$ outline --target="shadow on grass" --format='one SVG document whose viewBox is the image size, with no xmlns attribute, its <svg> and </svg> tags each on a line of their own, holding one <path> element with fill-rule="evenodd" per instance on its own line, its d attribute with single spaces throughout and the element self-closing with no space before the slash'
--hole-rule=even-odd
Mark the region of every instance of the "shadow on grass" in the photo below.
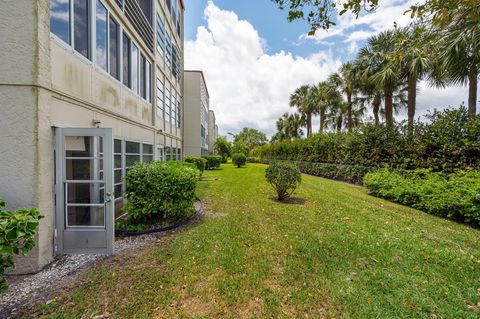
<svg viewBox="0 0 480 319">
<path fill-rule="evenodd" d="M 301 205 L 305 204 L 306 200 L 303 198 L 292 196 L 286 198 L 282 200 L 279 200 L 276 196 L 274 197 L 270 197 L 271 200 L 278 203 L 283 204 L 297 205 Z"/>
</svg>

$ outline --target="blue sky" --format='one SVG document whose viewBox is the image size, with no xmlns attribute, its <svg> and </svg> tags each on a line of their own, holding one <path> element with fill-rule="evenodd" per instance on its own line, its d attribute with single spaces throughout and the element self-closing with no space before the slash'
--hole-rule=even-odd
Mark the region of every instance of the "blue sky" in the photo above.
<svg viewBox="0 0 480 319">
<path fill-rule="evenodd" d="M 290 23 L 286 20 L 287 12 L 278 10 L 275 4 L 268 0 L 187 0 L 185 16 L 185 69 L 203 69 L 210 94 L 210 107 L 215 111 L 221 134 L 225 135 L 229 132 L 236 133 L 246 126 L 257 128 L 272 136 L 275 132 L 275 121 L 285 112 L 295 112 L 289 105 L 289 95 L 299 86 L 305 84 L 315 84 L 328 78 L 330 74 L 337 71 L 341 63 L 354 58 L 359 49 L 369 37 L 393 26 L 395 21 L 400 26 L 410 24 L 410 18 L 403 14 L 412 1 L 400 0 L 381 0 L 382 6 L 373 13 L 363 14 L 357 19 L 351 15 L 346 15 L 336 18 L 338 24 L 328 31 L 320 30 L 312 37 L 305 36 L 309 29 L 308 25 L 302 21 Z M 462 101 L 466 101 L 467 91 L 466 87 L 456 87 L 440 90 L 430 87 L 425 83 L 421 83 L 418 97 L 417 116 L 424 115 L 429 109 L 450 106 L 458 106 Z M 405 119 L 405 113 L 401 111 L 396 120 Z M 318 128 L 318 119 L 314 119 L 314 129 Z"/>
</svg>

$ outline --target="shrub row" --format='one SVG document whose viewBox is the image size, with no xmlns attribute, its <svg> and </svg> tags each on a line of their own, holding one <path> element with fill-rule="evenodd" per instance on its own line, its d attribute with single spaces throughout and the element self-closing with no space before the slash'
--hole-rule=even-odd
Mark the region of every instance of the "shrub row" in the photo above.
<svg viewBox="0 0 480 319">
<path fill-rule="evenodd" d="M 260 157 L 247 157 L 247 163 L 261 163 L 262 161 Z"/>
<path fill-rule="evenodd" d="M 207 161 L 205 170 L 211 170 L 220 168 L 220 166 L 222 162 L 222 158 L 221 156 L 213 155 L 205 155 L 201 157 L 203 158 Z"/>
<path fill-rule="evenodd" d="M 381 169 L 367 174 L 364 179 L 364 184 L 372 194 L 392 201 L 418 209 L 431 214 L 456 220 L 472 224 L 480 225 L 480 171 L 460 171 L 452 174 L 436 173 L 424 169 L 412 171 L 390 171 L 386 169 Z"/>
<path fill-rule="evenodd" d="M 315 176 L 336 180 L 343 181 L 356 184 L 362 184 L 364 175 L 373 170 L 373 168 L 364 166 L 356 165 L 335 164 L 331 163 L 308 162 L 292 161 L 292 163 L 296 164 L 302 173 Z M 272 163 L 277 161 L 264 161 L 264 163 Z"/>
<path fill-rule="evenodd" d="M 280 142 L 263 146 L 254 151 L 264 159 L 269 160 L 284 160 L 306 162 L 315 162 L 372 167 L 382 167 L 386 165 L 395 168 L 407 169 L 430 168 L 434 171 L 445 171 L 452 172 L 459 169 L 480 168 L 480 117 L 470 121 L 464 106 L 457 110 L 448 109 L 441 112 L 436 111 L 427 117 L 429 124 L 420 122 L 416 123 L 413 134 L 407 134 L 406 124 L 396 124 L 392 130 L 383 125 L 366 124 L 360 127 L 350 134 L 346 132 L 318 134 L 305 139 Z"/>
<path fill-rule="evenodd" d="M 203 158 L 194 157 L 190 156 L 186 156 L 183 160 L 187 163 L 191 163 L 195 164 L 195 165 L 200 172 L 200 174 L 201 176 L 206 168 L 207 162 L 207 160 Z"/>
<path fill-rule="evenodd" d="M 148 163 L 138 163 L 129 169 L 126 178 L 126 190 L 128 201 L 123 210 L 128 213 L 128 223 L 135 225 L 155 225 L 167 222 L 174 222 L 194 215 L 194 203 L 196 199 L 195 193 L 197 182 L 199 178 L 199 172 L 194 164 L 181 162 L 168 162 L 156 161 Z"/>
</svg>

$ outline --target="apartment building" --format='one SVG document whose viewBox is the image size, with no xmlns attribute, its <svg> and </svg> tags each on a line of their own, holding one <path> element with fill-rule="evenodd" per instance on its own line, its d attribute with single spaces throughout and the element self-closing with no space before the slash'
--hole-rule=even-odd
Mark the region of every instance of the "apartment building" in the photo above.
<svg viewBox="0 0 480 319">
<path fill-rule="evenodd" d="M 209 110 L 208 125 L 208 150 L 210 154 L 214 154 L 215 152 L 215 143 L 218 137 L 218 127 L 216 123 L 216 119 L 215 114 L 213 110 Z"/>
<path fill-rule="evenodd" d="M 209 94 L 204 75 L 202 71 L 189 71 L 185 70 L 184 75 L 185 94 L 184 101 L 184 107 L 185 111 L 184 120 L 184 152 L 186 156 L 191 156 L 198 157 L 209 154 Z"/>
<path fill-rule="evenodd" d="M 37 207 L 45 217 L 41 220 L 36 247 L 27 258 L 19 260 L 16 271 L 24 273 L 38 271 L 58 254 L 69 253 L 113 253 L 114 217 L 124 203 L 124 177 L 129 167 L 136 162 L 147 162 L 155 159 L 172 160 L 182 159 L 183 75 L 183 46 L 184 4 L 182 0 L 21 0 L 23 1 L 0 1 L 1 26 L 0 31 L 0 178 L 0 196 L 6 200 L 10 208 Z"/>
</svg>

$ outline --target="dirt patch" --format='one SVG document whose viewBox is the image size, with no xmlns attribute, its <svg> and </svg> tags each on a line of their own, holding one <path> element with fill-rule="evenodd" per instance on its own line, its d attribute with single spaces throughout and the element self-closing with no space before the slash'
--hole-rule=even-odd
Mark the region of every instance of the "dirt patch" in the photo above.
<svg viewBox="0 0 480 319">
<path fill-rule="evenodd" d="M 303 198 L 292 196 L 290 196 L 281 201 L 276 197 L 270 197 L 271 200 L 276 202 L 279 203 L 283 204 L 300 205 L 304 205 L 306 202 L 307 201 Z"/>
</svg>

